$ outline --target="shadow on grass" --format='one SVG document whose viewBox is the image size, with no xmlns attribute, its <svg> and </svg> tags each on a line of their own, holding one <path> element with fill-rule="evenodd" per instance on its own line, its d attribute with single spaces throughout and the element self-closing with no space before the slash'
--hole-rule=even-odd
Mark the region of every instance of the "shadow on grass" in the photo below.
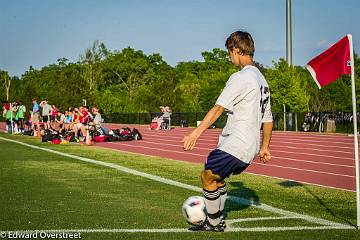
<svg viewBox="0 0 360 240">
<path fill-rule="evenodd" d="M 232 183 L 228 183 L 232 188 L 229 192 L 228 190 L 228 195 L 234 196 L 246 199 L 250 201 L 251 202 L 259 202 L 259 197 L 254 190 L 251 189 L 244 186 L 245 185 L 241 182 L 230 182 Z M 234 211 L 239 211 L 245 209 L 249 207 L 249 205 L 236 203 L 232 201 L 226 201 L 224 212 L 225 218 L 229 212 Z"/>
<path fill-rule="evenodd" d="M 294 181 L 291 181 L 287 180 L 289 181 L 284 181 L 278 184 L 281 186 L 286 187 L 284 188 L 297 187 L 301 187 L 315 199 L 316 199 L 319 204 L 329 213 L 334 217 L 339 220 L 348 224 L 349 225 L 356 227 L 356 225 L 350 222 L 350 221 L 335 214 L 333 210 L 319 197 L 313 192 L 309 188 L 307 185 Z"/>
</svg>

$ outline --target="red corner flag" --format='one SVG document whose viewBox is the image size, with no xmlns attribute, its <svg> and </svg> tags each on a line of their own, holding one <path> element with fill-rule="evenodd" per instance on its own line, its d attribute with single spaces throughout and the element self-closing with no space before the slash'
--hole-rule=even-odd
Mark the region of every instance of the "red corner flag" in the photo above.
<svg viewBox="0 0 360 240">
<path fill-rule="evenodd" d="M 350 42 L 349 35 L 347 35 L 332 46 L 324 52 L 310 61 L 306 66 L 307 69 L 313 77 L 319 88 L 321 88 L 327 85 L 335 80 L 339 78 L 344 74 L 351 74 L 350 49 Z"/>
</svg>

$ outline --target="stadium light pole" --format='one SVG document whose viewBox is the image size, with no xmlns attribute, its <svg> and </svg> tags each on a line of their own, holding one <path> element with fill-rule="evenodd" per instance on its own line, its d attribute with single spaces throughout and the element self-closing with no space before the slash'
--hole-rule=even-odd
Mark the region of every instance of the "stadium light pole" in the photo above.
<svg viewBox="0 0 360 240">
<path fill-rule="evenodd" d="M 289 66 L 293 65 L 292 64 L 292 27 L 291 4 L 291 0 L 286 0 L 286 60 Z"/>
</svg>

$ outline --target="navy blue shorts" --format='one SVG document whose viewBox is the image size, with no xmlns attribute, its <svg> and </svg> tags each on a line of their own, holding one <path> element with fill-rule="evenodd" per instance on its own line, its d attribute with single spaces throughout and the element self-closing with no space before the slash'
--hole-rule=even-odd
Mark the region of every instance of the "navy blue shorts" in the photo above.
<svg viewBox="0 0 360 240">
<path fill-rule="evenodd" d="M 220 176 L 222 180 L 228 177 L 232 174 L 235 175 L 239 174 L 245 170 L 250 164 L 244 162 L 240 160 L 232 155 L 218 149 L 216 149 L 211 152 L 210 153 L 205 164 L 205 170 L 211 170 L 213 174 L 219 175 Z"/>
</svg>

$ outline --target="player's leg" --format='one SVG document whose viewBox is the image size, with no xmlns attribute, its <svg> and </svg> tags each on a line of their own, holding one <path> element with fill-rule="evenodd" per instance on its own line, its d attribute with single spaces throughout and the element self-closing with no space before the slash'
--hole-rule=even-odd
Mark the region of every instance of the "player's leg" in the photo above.
<svg viewBox="0 0 360 240">
<path fill-rule="evenodd" d="M 220 195 L 218 190 L 217 185 L 221 178 L 217 175 L 212 173 L 212 171 L 208 169 L 202 171 L 201 176 L 203 188 L 203 192 L 207 213 L 207 217 L 205 221 L 201 225 L 197 225 L 190 228 L 190 230 L 197 231 L 212 231 L 221 232 L 224 230 L 220 225 L 219 211 L 220 201 Z"/>
<path fill-rule="evenodd" d="M 215 179 L 216 186 L 213 185 L 213 182 L 210 186 L 211 189 L 216 189 L 219 196 L 218 212 L 215 217 L 219 216 L 219 219 L 216 218 L 214 222 L 216 223 L 220 222 L 220 228 L 225 228 L 225 222 L 223 214 L 224 214 L 224 210 L 227 197 L 227 187 L 225 181 L 226 178 L 233 174 L 236 175 L 241 173 L 250 165 L 225 152 L 218 149 L 216 149 L 209 154 L 207 161 L 205 165 L 205 170 L 211 170 L 211 174 L 208 176 L 204 175 L 210 180 Z"/>
<path fill-rule="evenodd" d="M 201 175 L 203 187 L 203 192 L 205 200 L 205 203 L 207 211 L 207 218 L 209 222 L 212 226 L 217 226 L 220 222 L 220 217 L 222 214 L 220 210 L 221 199 L 219 190 L 218 189 L 218 184 L 221 180 L 219 176 L 215 174 L 210 170 L 204 170 Z"/>
</svg>

